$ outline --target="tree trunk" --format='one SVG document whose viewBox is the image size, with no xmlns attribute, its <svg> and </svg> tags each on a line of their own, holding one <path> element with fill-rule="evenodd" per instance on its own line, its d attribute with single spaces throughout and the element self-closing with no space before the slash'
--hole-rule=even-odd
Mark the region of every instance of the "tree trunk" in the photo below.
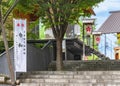
<svg viewBox="0 0 120 86">
<path fill-rule="evenodd" d="M 4 25 L 4 20 L 2 16 L 2 8 L 0 6 L 0 28 L 2 31 L 2 35 L 4 43 L 6 53 L 7 63 L 8 61 L 8 66 L 10 74 L 11 82 L 12 86 L 14 86 L 15 82 L 14 70 L 10 56 L 9 51 L 8 43 L 5 30 Z M 0 4 L 1 4 L 1 3 L 0 2 Z M 7 17 L 6 18 L 7 20 Z"/>
<path fill-rule="evenodd" d="M 58 38 L 56 40 L 57 45 L 56 43 L 57 47 L 57 51 L 56 64 L 56 69 L 57 71 L 61 71 L 63 66 L 62 57 L 62 39 Z"/>
<path fill-rule="evenodd" d="M 0 25 L 1 25 L 2 31 L 2 35 L 4 43 L 6 54 L 8 65 L 10 73 L 10 77 L 12 81 L 12 85 L 13 85 L 15 81 L 14 70 L 10 56 L 9 51 L 8 42 L 6 37 L 5 30 L 2 22 Z"/>
</svg>

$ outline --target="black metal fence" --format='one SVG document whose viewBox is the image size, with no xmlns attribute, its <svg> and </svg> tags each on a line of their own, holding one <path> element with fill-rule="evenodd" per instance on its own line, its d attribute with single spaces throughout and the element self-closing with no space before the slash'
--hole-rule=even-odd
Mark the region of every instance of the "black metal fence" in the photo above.
<svg viewBox="0 0 120 86">
<path fill-rule="evenodd" d="M 43 49 L 39 48 L 40 47 L 36 47 L 32 44 L 27 44 L 27 71 L 42 71 L 40 70 L 44 71 L 42 70 L 47 70 L 48 68 L 49 63 L 53 60 L 53 51 L 52 47 L 47 47 Z M 1 54 L 0 55 L 0 74 L 4 74 L 9 75 L 10 73 L 9 72 L 8 65 L 6 57 L 6 53 L 5 52 Z M 10 55 L 12 61 L 13 67 L 14 65 L 14 47 L 13 47 L 9 49 Z"/>
</svg>

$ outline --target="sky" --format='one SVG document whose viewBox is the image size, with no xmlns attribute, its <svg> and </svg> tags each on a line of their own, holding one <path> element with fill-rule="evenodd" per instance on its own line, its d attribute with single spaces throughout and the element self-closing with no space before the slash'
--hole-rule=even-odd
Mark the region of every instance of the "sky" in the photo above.
<svg viewBox="0 0 120 86">
<path fill-rule="evenodd" d="M 108 12 L 113 11 L 119 11 L 120 9 L 120 0 L 105 0 L 98 5 L 98 6 L 93 9 L 96 15 L 97 16 L 93 16 L 91 17 L 96 18 L 96 30 L 98 30 L 109 16 L 110 16 L 110 13 Z M 118 45 L 115 44 L 116 40 L 116 38 L 114 34 L 107 34 L 107 38 L 106 47 L 107 45 L 106 52 L 107 50 L 106 55 L 106 56 L 111 57 L 109 58 L 114 59 L 114 47 Z M 105 40 L 105 35 L 102 35 L 101 37 L 101 41 L 99 45 L 99 49 L 101 53 L 105 54 L 105 45 L 104 38 Z"/>
<path fill-rule="evenodd" d="M 110 13 L 108 12 L 112 11 L 116 11 L 120 10 L 120 0 L 104 0 L 106 1 L 101 2 L 98 6 L 93 9 L 96 14 L 95 18 L 98 18 L 96 20 L 97 28 L 99 28 L 100 27 L 102 23 L 104 23 L 105 20 L 109 17 Z"/>
</svg>

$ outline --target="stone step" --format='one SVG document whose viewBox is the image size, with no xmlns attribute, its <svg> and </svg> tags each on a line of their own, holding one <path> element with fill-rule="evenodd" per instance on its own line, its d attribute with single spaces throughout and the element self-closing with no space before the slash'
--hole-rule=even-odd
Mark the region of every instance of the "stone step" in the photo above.
<svg viewBox="0 0 120 86">
<path fill-rule="evenodd" d="M 21 82 L 30 83 L 93 83 L 97 81 L 98 80 L 93 79 L 89 80 L 91 79 L 22 79 Z"/>
<path fill-rule="evenodd" d="M 82 84 L 78 83 L 66 83 L 68 84 L 60 83 L 61 84 L 55 83 L 22 83 L 19 85 L 16 86 L 120 86 L 120 83 L 92 83 L 94 84 L 90 83 L 80 83 Z"/>
<path fill-rule="evenodd" d="M 95 74 L 99 75 L 104 74 L 105 76 L 105 74 L 109 75 L 113 74 L 111 75 L 120 75 L 120 71 L 34 71 L 32 72 L 22 73 L 22 75 L 73 75 L 77 74 L 86 75 L 97 75 Z"/>
<path fill-rule="evenodd" d="M 77 75 L 33 75 L 25 76 L 21 76 L 20 79 L 29 79 L 27 78 L 32 79 L 102 79 L 100 80 L 104 79 L 102 80 L 107 79 L 111 80 L 114 79 L 120 80 L 120 75 L 108 75 L 110 74 L 106 75 L 101 74 L 103 75 L 96 75 L 98 74 L 94 75 L 79 75 L 75 74 Z"/>
<path fill-rule="evenodd" d="M 31 71 L 33 72 L 22 73 L 22 75 L 27 75 L 25 74 L 30 75 L 57 75 L 55 74 L 59 75 L 62 75 L 67 74 L 67 75 L 71 74 L 72 75 L 77 74 L 77 72 L 71 71 Z M 81 72 L 82 74 L 82 71 Z"/>
<path fill-rule="evenodd" d="M 45 78 L 57 79 L 66 78 L 64 79 L 70 78 L 74 78 L 74 76 L 72 75 L 30 75 L 28 76 L 23 76 L 20 78 L 31 78 L 40 79 L 38 78 L 47 79 Z M 81 77 L 83 77 L 82 75 Z"/>
<path fill-rule="evenodd" d="M 50 79 L 63 79 L 61 78 L 65 79 L 69 78 L 70 80 L 70 78 L 79 79 L 85 79 L 83 78 L 88 79 L 92 79 L 96 78 L 97 79 L 114 79 L 112 78 L 116 79 L 120 79 L 120 72 L 118 71 L 75 71 L 77 72 L 73 71 L 75 72 L 67 71 L 62 71 L 64 72 L 58 71 L 59 72 L 55 71 L 57 72 L 53 71 L 50 72 L 46 71 L 40 71 L 38 72 L 31 72 L 25 73 L 20 76 L 20 79 L 29 78 L 37 79 L 41 78 L 42 79 L 47 79 L 45 78 Z"/>
<path fill-rule="evenodd" d="M 66 84 L 61 84 L 63 83 L 60 84 L 56 83 L 58 84 L 52 83 L 22 83 L 19 85 L 16 86 L 92 86 L 92 84 L 85 83 L 83 84 L 70 83 Z"/>
<path fill-rule="evenodd" d="M 120 86 L 120 71 L 37 71 L 35 72 L 31 72 L 25 73 L 20 76 L 20 80 L 21 84 L 17 86 Z"/>
<path fill-rule="evenodd" d="M 89 79 L 83 78 L 85 79 L 23 79 L 19 82 L 24 83 L 24 82 L 27 83 L 105 83 L 103 82 L 108 83 L 112 83 L 110 82 L 115 83 L 120 83 L 120 79 Z"/>
</svg>

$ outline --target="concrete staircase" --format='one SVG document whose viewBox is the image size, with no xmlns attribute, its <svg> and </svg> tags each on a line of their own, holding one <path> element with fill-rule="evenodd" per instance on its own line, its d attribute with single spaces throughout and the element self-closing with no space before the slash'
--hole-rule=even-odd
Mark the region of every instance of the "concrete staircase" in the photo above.
<svg viewBox="0 0 120 86">
<path fill-rule="evenodd" d="M 120 71 L 37 71 L 35 72 L 30 72 L 22 74 L 19 79 L 20 79 L 21 83 L 22 84 L 16 86 L 120 86 Z"/>
</svg>

